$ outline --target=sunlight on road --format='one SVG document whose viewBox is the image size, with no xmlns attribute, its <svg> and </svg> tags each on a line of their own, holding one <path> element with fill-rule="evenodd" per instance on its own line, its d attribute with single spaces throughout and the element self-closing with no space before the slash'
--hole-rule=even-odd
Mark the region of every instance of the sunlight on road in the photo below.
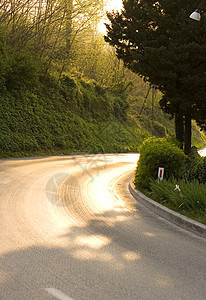
<svg viewBox="0 0 206 300">
<path fill-rule="evenodd" d="M 128 261 L 135 261 L 140 259 L 141 257 L 141 255 L 139 253 L 131 251 L 130 251 L 123 253 L 123 258 Z"/>
<path fill-rule="evenodd" d="M 122 202 L 121 198 L 116 195 L 113 190 L 113 186 L 115 185 L 116 181 L 120 176 L 122 174 L 127 174 L 127 172 L 131 172 L 131 170 L 135 171 L 136 165 L 140 155 L 131 154 L 126 157 L 122 156 L 119 160 L 121 164 L 127 164 L 127 166 L 122 165 L 118 168 L 114 169 L 113 172 L 109 171 L 105 171 L 101 173 L 101 176 L 95 176 L 95 182 L 87 185 L 87 190 L 90 197 L 88 203 L 92 204 L 91 210 L 92 208 L 98 213 L 103 213 L 107 211 L 111 211 L 113 210 L 117 212 L 124 209 L 124 202 Z"/>
<path fill-rule="evenodd" d="M 90 248 L 98 249 L 103 247 L 104 246 L 105 246 L 111 242 L 111 238 L 110 240 L 108 237 L 101 235 L 95 235 L 91 236 L 79 236 L 75 239 L 74 243 L 80 246 L 86 246 Z"/>
<path fill-rule="evenodd" d="M 150 237 L 155 237 L 156 235 L 156 234 L 149 232 L 145 232 L 144 235 Z"/>
</svg>

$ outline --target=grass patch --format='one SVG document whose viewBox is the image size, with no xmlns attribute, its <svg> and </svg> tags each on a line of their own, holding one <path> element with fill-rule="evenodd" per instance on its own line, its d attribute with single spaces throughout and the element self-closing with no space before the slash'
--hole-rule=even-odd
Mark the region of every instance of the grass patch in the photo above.
<svg viewBox="0 0 206 300">
<path fill-rule="evenodd" d="M 152 181 L 150 184 L 150 191 L 149 196 L 154 200 L 177 212 L 206 225 L 206 184 L 201 184 L 197 181 L 190 182 L 183 180 L 178 180 L 173 179 L 171 180 L 164 180 L 160 182 L 156 181 Z"/>
</svg>

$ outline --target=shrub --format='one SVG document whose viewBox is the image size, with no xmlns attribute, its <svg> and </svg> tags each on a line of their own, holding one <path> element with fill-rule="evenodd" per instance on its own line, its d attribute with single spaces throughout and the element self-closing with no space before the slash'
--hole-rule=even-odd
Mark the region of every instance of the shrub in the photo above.
<svg viewBox="0 0 206 300">
<path fill-rule="evenodd" d="M 201 160 L 203 161 L 199 163 L 197 167 L 196 178 L 199 182 L 200 183 L 204 183 L 205 185 L 206 181 L 206 157 L 205 157 Z"/>
<path fill-rule="evenodd" d="M 186 165 L 185 169 L 184 174 L 185 179 L 189 181 L 196 180 L 198 180 L 199 183 L 206 183 L 206 158 L 199 155 L 196 147 L 192 147 L 191 151 L 186 161 Z"/>
<path fill-rule="evenodd" d="M 23 51 L 13 51 L 10 55 L 9 67 L 7 70 L 6 79 L 5 77 L 7 90 L 12 90 L 33 89 L 33 87 L 37 85 L 39 79 L 40 73 L 40 65 L 41 63 L 39 58 L 33 54 L 29 52 Z"/>
<path fill-rule="evenodd" d="M 165 170 L 165 176 L 164 174 L 165 179 L 173 178 L 180 178 L 183 176 L 183 172 L 185 165 L 185 161 L 186 157 L 183 151 L 170 141 L 165 138 L 156 138 L 152 137 L 144 141 L 140 149 L 140 158 L 137 166 L 135 178 L 135 183 L 136 187 L 144 188 L 149 189 L 149 183 L 151 179 L 156 179 L 157 177 L 159 167 L 163 167 Z"/>
</svg>

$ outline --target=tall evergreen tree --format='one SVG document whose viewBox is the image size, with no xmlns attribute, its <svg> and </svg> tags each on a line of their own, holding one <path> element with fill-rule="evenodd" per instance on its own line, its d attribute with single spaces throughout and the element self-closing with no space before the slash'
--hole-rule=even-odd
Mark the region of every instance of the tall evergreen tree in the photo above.
<svg viewBox="0 0 206 300">
<path fill-rule="evenodd" d="M 145 80 L 157 85 L 163 96 L 160 102 L 161 108 L 175 118 L 176 130 L 176 137 L 185 147 L 185 151 L 188 155 L 191 147 L 191 120 L 195 119 L 202 128 L 206 128 L 206 18 L 203 16 L 200 22 L 189 19 L 189 15 L 200 5 L 199 0 L 161 0 L 157 1 L 145 0 L 123 0 L 123 11 L 108 13 L 110 23 L 107 27 L 107 35 L 105 39 L 109 44 L 115 47 L 118 58 L 123 60 L 126 66 L 134 72 L 144 77 Z M 206 0 L 202 0 L 200 9 L 206 10 Z"/>
</svg>

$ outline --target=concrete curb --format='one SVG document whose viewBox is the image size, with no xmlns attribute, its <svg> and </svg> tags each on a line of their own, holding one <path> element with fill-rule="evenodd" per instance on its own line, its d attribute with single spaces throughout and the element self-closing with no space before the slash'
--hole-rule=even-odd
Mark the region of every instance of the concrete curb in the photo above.
<svg viewBox="0 0 206 300">
<path fill-rule="evenodd" d="M 135 189 L 134 185 L 131 181 L 129 184 L 129 189 L 131 194 L 136 200 L 140 202 L 146 207 L 157 214 L 180 227 L 194 234 L 203 238 L 206 238 L 206 225 L 202 224 L 184 216 L 160 204 L 149 198 L 139 191 Z"/>
</svg>

